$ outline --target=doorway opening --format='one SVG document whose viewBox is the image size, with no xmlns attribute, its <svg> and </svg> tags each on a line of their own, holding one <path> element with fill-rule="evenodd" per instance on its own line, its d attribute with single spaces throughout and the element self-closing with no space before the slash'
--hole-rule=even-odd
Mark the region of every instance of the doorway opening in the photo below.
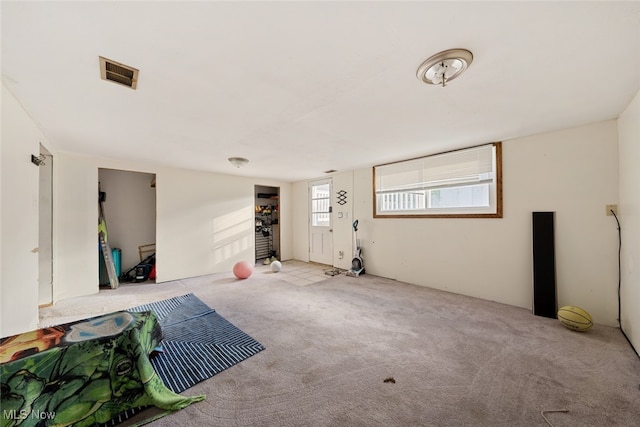
<svg viewBox="0 0 640 427">
<path fill-rule="evenodd" d="M 53 302 L 53 157 L 49 151 L 40 143 L 40 155 L 44 157 L 44 162 L 39 165 L 39 200 L 38 204 L 39 212 L 39 231 L 38 256 L 39 268 L 38 281 L 39 285 L 38 298 L 39 307 L 50 306 Z"/>
<path fill-rule="evenodd" d="M 280 208 L 279 204 L 280 188 L 278 187 L 255 185 L 254 189 L 255 199 L 255 260 L 256 264 L 269 264 L 276 260 L 280 260 Z"/>
<path fill-rule="evenodd" d="M 108 245 L 112 255 L 106 258 L 99 248 L 98 256 L 99 268 L 99 287 L 111 287 L 107 266 L 105 259 L 111 258 L 119 284 L 134 282 L 155 282 L 156 228 L 156 174 L 130 171 L 100 168 L 98 174 L 100 196 L 106 225 Z"/>
</svg>

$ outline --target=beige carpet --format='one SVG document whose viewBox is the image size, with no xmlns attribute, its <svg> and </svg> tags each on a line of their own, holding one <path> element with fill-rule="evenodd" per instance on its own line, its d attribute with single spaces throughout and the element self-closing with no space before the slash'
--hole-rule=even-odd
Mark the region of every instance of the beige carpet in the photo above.
<svg viewBox="0 0 640 427">
<path fill-rule="evenodd" d="M 541 411 L 568 410 L 545 414 L 553 426 L 640 426 L 640 361 L 618 329 L 597 325 L 587 333 L 569 331 L 556 320 L 534 316 L 527 310 L 366 275 L 357 278 L 324 275 L 321 267 L 297 262 L 284 263 L 282 273 L 274 273 L 262 265 L 248 280 L 238 281 L 230 274 L 220 274 L 160 284 L 123 285 L 117 290 L 102 291 L 99 295 L 65 300 L 41 311 L 43 325 L 59 323 L 191 292 L 239 328 L 266 346 L 266 350 L 186 391 L 183 395 L 206 394 L 208 399 L 154 422 L 153 426 L 445 426 L 548 426 Z"/>
</svg>

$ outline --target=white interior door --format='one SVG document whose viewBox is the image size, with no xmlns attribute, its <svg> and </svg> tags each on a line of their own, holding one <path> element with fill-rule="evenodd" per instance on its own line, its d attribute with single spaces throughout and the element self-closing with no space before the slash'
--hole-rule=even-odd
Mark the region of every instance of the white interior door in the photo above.
<svg viewBox="0 0 640 427">
<path fill-rule="evenodd" d="M 310 211 L 309 226 L 310 233 L 309 240 L 309 257 L 310 261 L 329 265 L 333 265 L 333 234 L 332 215 L 331 200 L 332 182 L 330 178 L 324 180 L 311 182 L 309 188 Z"/>
</svg>

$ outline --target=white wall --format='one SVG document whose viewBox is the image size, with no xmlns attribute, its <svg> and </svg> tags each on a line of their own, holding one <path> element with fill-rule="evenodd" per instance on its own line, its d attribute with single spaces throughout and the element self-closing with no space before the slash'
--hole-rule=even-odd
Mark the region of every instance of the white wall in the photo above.
<svg viewBox="0 0 640 427">
<path fill-rule="evenodd" d="M 6 336 L 37 327 L 38 318 L 38 257 L 39 221 L 38 195 L 39 187 L 39 168 L 31 163 L 31 155 L 39 155 L 41 142 L 53 153 L 44 136 L 12 95 L 3 84 L 1 95 L 2 103 L 1 120 L 2 124 L 0 148 L 0 305 L 0 336 Z"/>
<path fill-rule="evenodd" d="M 618 121 L 619 145 L 620 190 L 619 215 L 623 239 L 622 252 L 621 321 L 623 329 L 636 350 L 640 352 L 640 270 L 640 206 L 640 143 L 640 92 L 638 92 Z"/>
<path fill-rule="evenodd" d="M 353 189 L 353 182 L 354 172 L 350 172 L 332 174 L 333 192 L 331 196 L 331 205 L 333 209 L 333 253 L 334 266 L 343 269 L 350 269 L 353 256 L 353 231 L 352 224 L 355 219 L 353 215 L 354 194 Z M 337 192 L 346 191 L 345 203 L 341 205 L 338 202 Z"/>
<path fill-rule="evenodd" d="M 591 313 L 596 323 L 616 326 L 617 310 L 617 232 L 613 218 L 605 216 L 605 204 L 618 204 L 618 159 L 616 121 L 607 121 L 577 128 L 511 140 L 503 143 L 504 219 L 412 219 L 372 218 L 372 172 L 370 168 L 354 171 L 354 217 L 359 219 L 359 233 L 367 273 L 522 307 L 532 308 L 532 264 L 531 211 L 556 211 L 556 252 L 558 299 L 559 305 L 578 305 Z M 304 229 L 295 228 L 294 234 L 304 233 Z M 295 187 L 300 188 L 307 184 L 296 183 Z"/>
<path fill-rule="evenodd" d="M 54 161 L 54 170 L 58 171 L 56 180 L 54 176 L 54 264 L 53 295 L 54 303 L 61 299 L 98 292 L 98 249 L 97 232 L 98 210 L 98 172 L 97 159 L 59 152 Z"/>
<path fill-rule="evenodd" d="M 297 182 L 292 184 L 292 195 L 294 202 L 292 207 L 293 221 L 293 233 L 296 237 L 293 241 L 293 258 L 300 261 L 309 262 L 309 201 L 308 182 Z"/>
</svg>

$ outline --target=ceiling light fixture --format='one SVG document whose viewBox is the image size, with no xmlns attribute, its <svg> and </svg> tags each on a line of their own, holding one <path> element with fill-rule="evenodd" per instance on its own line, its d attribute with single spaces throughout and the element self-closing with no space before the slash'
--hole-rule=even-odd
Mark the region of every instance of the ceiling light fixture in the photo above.
<svg viewBox="0 0 640 427">
<path fill-rule="evenodd" d="M 231 157 L 227 159 L 231 164 L 237 168 L 243 167 L 245 165 L 249 162 L 249 160 L 245 158 L 237 157 Z"/>
<path fill-rule="evenodd" d="M 417 70 L 417 78 L 426 83 L 436 85 L 446 86 L 446 83 L 454 79 L 464 72 L 473 61 L 473 54 L 469 51 L 465 49 L 449 49 L 432 56 L 423 62 Z"/>
</svg>

